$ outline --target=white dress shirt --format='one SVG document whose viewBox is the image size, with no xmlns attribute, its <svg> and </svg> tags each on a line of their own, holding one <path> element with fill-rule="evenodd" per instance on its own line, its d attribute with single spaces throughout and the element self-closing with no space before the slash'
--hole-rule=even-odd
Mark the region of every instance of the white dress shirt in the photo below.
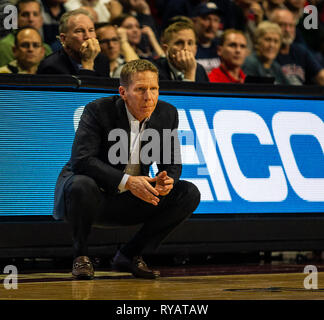
<svg viewBox="0 0 324 320">
<path fill-rule="evenodd" d="M 141 126 L 139 121 L 130 113 L 126 105 L 125 106 L 130 126 L 130 141 L 129 152 L 130 156 L 127 164 L 124 171 L 124 175 L 118 187 L 119 191 L 122 192 L 126 191 L 125 186 L 130 175 L 131 176 L 138 176 L 141 174 L 140 161 L 140 139 L 145 127 L 146 123 L 149 118 L 145 119 Z"/>
</svg>

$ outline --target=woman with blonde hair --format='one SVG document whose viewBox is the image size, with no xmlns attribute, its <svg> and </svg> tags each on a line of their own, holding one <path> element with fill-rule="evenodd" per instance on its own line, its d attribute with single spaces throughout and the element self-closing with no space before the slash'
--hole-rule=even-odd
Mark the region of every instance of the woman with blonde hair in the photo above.
<svg viewBox="0 0 324 320">
<path fill-rule="evenodd" d="M 267 21 L 262 21 L 258 26 L 255 31 L 255 43 L 254 41 L 255 48 L 254 53 L 247 57 L 242 67 L 243 71 L 247 76 L 262 77 L 271 77 L 275 79 L 274 84 L 289 84 L 287 79 L 281 71 L 281 67 L 275 60 L 279 52 L 281 46 L 282 38 L 282 33 L 281 28 L 277 24 Z"/>
</svg>

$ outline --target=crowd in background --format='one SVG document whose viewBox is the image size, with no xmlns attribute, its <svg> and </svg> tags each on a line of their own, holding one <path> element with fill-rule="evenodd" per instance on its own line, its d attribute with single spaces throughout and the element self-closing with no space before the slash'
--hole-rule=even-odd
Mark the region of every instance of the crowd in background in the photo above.
<svg viewBox="0 0 324 320">
<path fill-rule="evenodd" d="M 0 5 L 1 16 L 0 45 L 0 73 L 55 74 L 79 74 L 118 78 L 122 67 L 126 62 L 136 59 L 148 59 L 158 67 L 161 80 L 231 83 L 248 83 L 259 82 L 289 85 L 324 85 L 324 0 L 151 0 L 1 0 Z M 4 9 L 7 4 L 15 5 L 18 10 L 18 29 L 8 30 L 3 22 L 6 17 Z"/>
</svg>

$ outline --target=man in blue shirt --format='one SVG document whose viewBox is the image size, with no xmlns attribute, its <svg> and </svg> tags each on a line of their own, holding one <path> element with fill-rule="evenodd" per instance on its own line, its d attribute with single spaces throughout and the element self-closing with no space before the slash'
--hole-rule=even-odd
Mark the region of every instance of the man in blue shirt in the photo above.
<svg viewBox="0 0 324 320">
<path fill-rule="evenodd" d="M 194 28 L 197 36 L 197 48 L 196 59 L 205 69 L 208 74 L 212 69 L 219 67 L 220 63 L 220 59 L 217 53 L 218 40 L 217 36 L 221 20 L 220 16 L 221 12 L 218 8 L 216 4 L 212 2 L 199 4 L 195 9 L 192 18 L 194 24 Z"/>
<path fill-rule="evenodd" d="M 296 34 L 296 21 L 292 12 L 287 9 L 275 9 L 270 18 L 271 21 L 278 24 L 281 28 L 283 33 L 282 46 L 276 60 L 278 61 L 282 68 L 283 72 L 291 84 L 295 85 L 312 84 L 324 85 L 324 70 L 309 49 L 294 42 Z"/>
</svg>

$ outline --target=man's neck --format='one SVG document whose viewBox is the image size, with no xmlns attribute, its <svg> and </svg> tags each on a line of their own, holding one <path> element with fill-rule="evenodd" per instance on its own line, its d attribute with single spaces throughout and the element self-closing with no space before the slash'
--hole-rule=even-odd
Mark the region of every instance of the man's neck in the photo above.
<svg viewBox="0 0 324 320">
<path fill-rule="evenodd" d="M 212 44 L 212 40 L 208 39 L 199 39 L 199 44 L 203 47 L 205 48 L 209 48 Z"/>
<path fill-rule="evenodd" d="M 36 73 L 38 66 L 39 65 L 25 66 L 22 65 L 17 61 L 19 68 L 29 74 L 36 74 Z"/>
<path fill-rule="evenodd" d="M 223 65 L 224 66 L 226 71 L 234 78 L 238 80 L 240 79 L 240 72 L 241 68 L 239 67 L 233 67 L 229 69 L 228 67 Z"/>
<path fill-rule="evenodd" d="M 290 49 L 290 45 L 288 44 L 282 44 L 280 51 L 280 54 L 287 55 L 289 54 Z"/>
<path fill-rule="evenodd" d="M 76 63 L 81 64 L 81 60 L 80 55 L 76 52 L 65 46 L 63 46 L 63 49 L 70 58 L 76 62 Z"/>
</svg>

